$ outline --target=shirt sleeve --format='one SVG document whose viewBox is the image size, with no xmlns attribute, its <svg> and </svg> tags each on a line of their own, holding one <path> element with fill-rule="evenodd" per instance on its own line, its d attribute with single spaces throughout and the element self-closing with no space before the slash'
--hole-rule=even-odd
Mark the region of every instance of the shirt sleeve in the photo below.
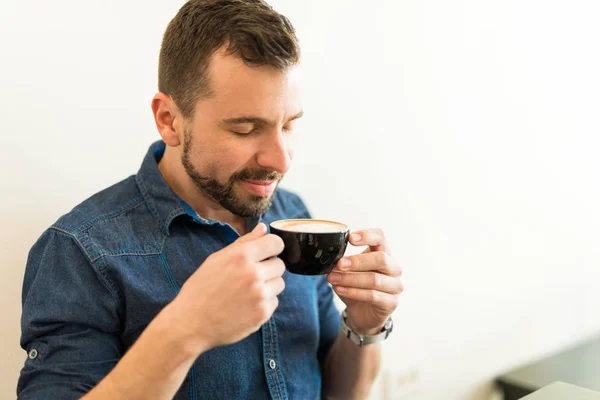
<svg viewBox="0 0 600 400">
<path fill-rule="evenodd" d="M 61 231 L 50 229 L 44 233 L 30 251 L 25 273 L 22 299 L 21 346 L 27 353 L 25 364 L 21 371 L 17 387 L 18 400 L 57 399 L 78 399 L 96 385 L 116 365 L 123 352 L 119 333 L 121 329 L 118 298 L 99 271 L 94 268 L 74 237 Z"/>
</svg>

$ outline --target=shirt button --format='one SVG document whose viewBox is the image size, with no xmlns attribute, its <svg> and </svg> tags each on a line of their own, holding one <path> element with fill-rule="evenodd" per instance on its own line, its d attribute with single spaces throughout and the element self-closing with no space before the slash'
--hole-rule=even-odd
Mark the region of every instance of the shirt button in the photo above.
<svg viewBox="0 0 600 400">
<path fill-rule="evenodd" d="M 38 351 L 35 349 L 31 349 L 28 354 L 29 359 L 34 360 L 38 355 Z"/>
<path fill-rule="evenodd" d="M 276 368 L 276 364 L 275 360 L 271 359 L 269 361 L 269 366 L 271 370 L 272 368 L 272 370 Z"/>
</svg>

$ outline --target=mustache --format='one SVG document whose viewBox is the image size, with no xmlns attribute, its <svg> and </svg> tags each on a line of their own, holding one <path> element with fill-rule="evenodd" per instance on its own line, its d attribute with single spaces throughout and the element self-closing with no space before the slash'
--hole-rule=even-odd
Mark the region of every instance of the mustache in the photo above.
<svg viewBox="0 0 600 400">
<path fill-rule="evenodd" d="M 232 182 L 239 179 L 243 180 L 266 181 L 271 181 L 275 180 L 278 181 L 282 179 L 284 175 L 275 171 L 271 171 L 262 169 L 245 169 L 235 173 L 230 177 Z"/>
</svg>

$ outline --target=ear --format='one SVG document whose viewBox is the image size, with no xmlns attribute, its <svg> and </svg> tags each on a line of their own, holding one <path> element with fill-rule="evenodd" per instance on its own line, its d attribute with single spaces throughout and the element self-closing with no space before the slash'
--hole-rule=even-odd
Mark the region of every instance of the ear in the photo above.
<svg viewBox="0 0 600 400">
<path fill-rule="evenodd" d="M 167 146 L 174 147 L 180 146 L 183 142 L 183 125 L 183 118 L 175 103 L 170 97 L 163 93 L 159 92 L 153 97 L 151 106 L 157 128 L 163 140 Z"/>
</svg>

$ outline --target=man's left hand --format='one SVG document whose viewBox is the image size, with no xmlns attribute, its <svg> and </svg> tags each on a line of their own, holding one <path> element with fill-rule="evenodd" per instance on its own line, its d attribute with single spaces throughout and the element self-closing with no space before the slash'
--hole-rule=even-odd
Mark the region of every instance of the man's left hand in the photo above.
<svg viewBox="0 0 600 400">
<path fill-rule="evenodd" d="M 366 250 L 360 254 L 341 258 L 336 266 L 328 275 L 328 280 L 332 285 L 335 291 L 346 305 L 351 327 L 357 333 L 364 335 L 374 335 L 380 332 L 389 317 L 398 305 L 398 297 L 404 288 L 401 280 L 402 270 L 392 255 L 383 232 L 379 229 L 369 229 L 354 232 L 350 235 L 349 242 L 355 246 L 369 246 Z"/>
</svg>

